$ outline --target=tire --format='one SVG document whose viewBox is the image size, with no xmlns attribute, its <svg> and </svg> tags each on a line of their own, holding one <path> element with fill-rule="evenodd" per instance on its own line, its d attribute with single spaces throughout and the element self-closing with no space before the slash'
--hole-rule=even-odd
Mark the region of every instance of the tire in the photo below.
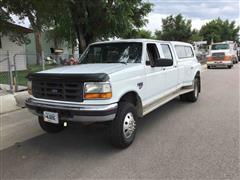
<svg viewBox="0 0 240 180">
<path fill-rule="evenodd" d="M 207 69 L 211 69 L 211 67 L 209 66 L 207 66 Z"/>
<path fill-rule="evenodd" d="M 188 93 L 181 95 L 180 94 L 180 99 L 181 101 L 196 102 L 198 98 L 200 90 L 200 80 L 197 76 L 194 80 L 194 90 Z"/>
<path fill-rule="evenodd" d="M 117 113 L 115 119 L 111 122 L 110 129 L 110 140 L 112 145 L 118 148 L 124 149 L 131 145 L 135 138 L 136 131 L 137 125 L 137 114 L 135 106 L 133 104 L 126 102 L 120 102 L 118 108 Z"/>
<path fill-rule="evenodd" d="M 46 132 L 49 133 L 56 133 L 61 132 L 64 128 L 63 124 L 54 124 L 46 122 L 42 119 L 44 118 L 39 116 L 38 119 L 40 127 Z"/>
<path fill-rule="evenodd" d="M 228 69 L 231 69 L 233 66 L 232 65 L 228 65 Z"/>
</svg>

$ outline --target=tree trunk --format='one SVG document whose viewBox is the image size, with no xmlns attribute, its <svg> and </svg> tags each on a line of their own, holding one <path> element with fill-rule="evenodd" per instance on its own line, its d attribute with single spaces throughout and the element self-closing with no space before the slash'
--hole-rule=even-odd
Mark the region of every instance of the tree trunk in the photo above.
<svg viewBox="0 0 240 180">
<path fill-rule="evenodd" d="M 85 37 L 83 33 L 83 31 L 81 27 L 78 27 L 77 30 L 77 35 L 79 46 L 79 55 L 83 53 L 86 48 L 86 41 Z"/>
<path fill-rule="evenodd" d="M 74 45 L 74 40 L 71 41 L 72 45 L 71 46 L 72 50 L 72 54 L 74 57 L 75 49 L 75 45 L 74 47 L 75 43 Z"/>
<path fill-rule="evenodd" d="M 41 32 L 39 31 L 35 31 L 34 33 L 35 39 L 36 53 L 37 65 L 40 65 L 40 63 L 42 59 L 42 51 L 41 36 Z"/>
</svg>

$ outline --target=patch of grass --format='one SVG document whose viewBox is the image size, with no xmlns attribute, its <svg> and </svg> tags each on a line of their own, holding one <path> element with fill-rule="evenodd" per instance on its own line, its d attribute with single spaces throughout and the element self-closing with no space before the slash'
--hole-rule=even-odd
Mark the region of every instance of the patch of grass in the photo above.
<svg viewBox="0 0 240 180">
<path fill-rule="evenodd" d="M 27 81 L 28 81 L 26 77 L 29 73 L 32 73 L 42 71 L 42 66 L 38 65 L 29 65 L 27 69 L 28 70 L 17 71 L 16 74 L 17 72 L 17 77 L 16 82 L 18 85 L 27 86 Z M 8 72 L 0 72 L 0 84 L 8 84 L 9 82 Z M 51 69 L 57 66 L 51 65 L 47 65 L 46 64 L 45 69 Z M 15 72 L 13 72 L 13 77 L 15 77 Z"/>
</svg>

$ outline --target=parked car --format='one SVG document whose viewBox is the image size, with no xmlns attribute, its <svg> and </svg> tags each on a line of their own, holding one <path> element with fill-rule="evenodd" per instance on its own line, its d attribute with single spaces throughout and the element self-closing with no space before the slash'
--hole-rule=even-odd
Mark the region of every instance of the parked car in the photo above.
<svg viewBox="0 0 240 180">
<path fill-rule="evenodd" d="M 232 68 L 233 66 L 233 64 L 238 63 L 237 50 L 237 44 L 231 41 L 225 41 L 227 42 L 213 43 L 210 47 L 210 51 L 209 55 L 207 59 L 207 68 L 222 67 Z"/>
<path fill-rule="evenodd" d="M 54 133 L 62 131 L 67 123 L 72 121 L 79 122 L 103 122 L 109 125 L 110 138 L 113 145 L 122 148 L 128 147 L 133 141 L 136 133 L 138 118 L 142 117 L 169 101 L 180 96 L 180 100 L 195 102 L 198 98 L 201 87 L 200 78 L 200 72 L 201 66 L 198 62 L 194 53 L 192 45 L 181 42 L 172 42 L 152 40 L 135 39 L 131 40 L 122 40 L 92 43 L 84 52 L 80 59 L 80 65 L 61 67 L 28 75 L 29 81 L 29 92 L 32 96 L 25 102 L 30 111 L 38 116 L 40 125 L 45 132 Z"/>
</svg>

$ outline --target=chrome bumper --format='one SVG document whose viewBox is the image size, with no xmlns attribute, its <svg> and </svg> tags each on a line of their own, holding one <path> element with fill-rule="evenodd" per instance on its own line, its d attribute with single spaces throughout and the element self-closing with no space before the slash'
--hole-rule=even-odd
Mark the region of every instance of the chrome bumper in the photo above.
<svg viewBox="0 0 240 180">
<path fill-rule="evenodd" d="M 231 61 L 211 61 L 209 62 L 208 60 L 207 65 L 207 66 L 216 67 L 226 67 L 230 65 L 233 65 L 233 62 Z"/>
<path fill-rule="evenodd" d="M 118 105 L 117 103 L 105 105 L 80 105 L 75 103 L 71 103 L 67 102 L 68 103 L 56 101 L 58 102 L 50 101 L 48 101 L 31 98 L 30 98 L 26 100 L 26 107 L 34 114 L 38 116 L 43 116 L 43 111 L 47 111 L 58 112 L 59 114 L 60 120 L 68 121 L 89 122 L 94 122 L 109 121 L 114 119 L 116 114 Z"/>
</svg>

